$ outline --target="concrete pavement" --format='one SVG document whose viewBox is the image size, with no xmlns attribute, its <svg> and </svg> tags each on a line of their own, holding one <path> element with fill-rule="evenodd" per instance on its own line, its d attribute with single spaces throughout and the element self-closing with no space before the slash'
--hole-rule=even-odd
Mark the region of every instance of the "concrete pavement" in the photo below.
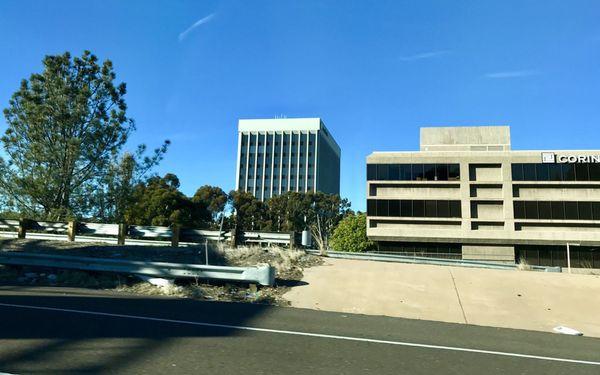
<svg viewBox="0 0 600 375">
<path fill-rule="evenodd" d="M 283 296 L 295 307 L 333 311 L 440 321 L 551 332 L 555 326 L 564 325 L 574 328 L 589 336 L 600 337 L 600 280 L 600 276 L 524 271 L 496 270 L 338 259 L 327 259 L 324 265 L 304 270 L 305 285 L 297 286 Z"/>
<path fill-rule="evenodd" d="M 0 371 L 19 373 L 175 373 L 264 374 L 284 373 L 297 374 L 479 374 L 485 369 L 486 374 L 597 374 L 600 368 L 599 339 L 564 336 L 551 334 L 394 318 L 322 312 L 311 310 L 228 303 L 204 302 L 180 299 L 117 295 L 104 292 L 60 288 L 1 287 L 0 292 Z M 563 359 L 593 361 L 598 364 L 567 362 Z M 547 358 L 526 358 L 521 355 L 543 356 Z"/>
</svg>

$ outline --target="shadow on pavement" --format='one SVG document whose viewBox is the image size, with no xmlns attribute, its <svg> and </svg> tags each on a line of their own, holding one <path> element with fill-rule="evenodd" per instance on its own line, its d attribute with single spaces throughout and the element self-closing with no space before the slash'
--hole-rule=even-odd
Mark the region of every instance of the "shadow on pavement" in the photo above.
<svg viewBox="0 0 600 375">
<path fill-rule="evenodd" d="M 78 373 L 117 372 L 138 362 L 142 362 L 163 347 L 171 345 L 174 339 L 185 338 L 241 336 L 241 331 L 227 328 L 198 326 L 173 322 L 150 321 L 123 317 L 90 315 L 61 311 L 40 310 L 0 305 L 0 371 L 23 373 L 47 372 Z M 139 316 L 240 326 L 248 325 L 253 318 L 268 311 L 271 307 L 264 305 L 237 304 L 214 302 L 205 302 L 183 299 L 155 297 L 123 297 L 90 292 L 85 294 L 67 295 L 56 289 L 37 288 L 38 293 L 29 295 L 27 291 L 17 288 L 3 289 L 7 293 L 0 296 L 0 303 L 7 304 L 37 306 Z M 199 355 L 205 355 L 199 347 Z"/>
</svg>

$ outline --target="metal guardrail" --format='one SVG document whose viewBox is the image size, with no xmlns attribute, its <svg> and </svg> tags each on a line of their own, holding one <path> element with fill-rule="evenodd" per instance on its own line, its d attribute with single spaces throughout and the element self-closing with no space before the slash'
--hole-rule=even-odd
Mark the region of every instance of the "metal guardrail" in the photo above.
<svg viewBox="0 0 600 375">
<path fill-rule="evenodd" d="M 62 240 L 62 237 L 51 237 L 59 236 L 79 242 L 90 242 L 87 238 L 97 238 L 95 242 L 137 244 L 162 246 L 169 245 L 175 247 L 189 243 L 203 243 L 207 240 L 212 241 L 222 241 L 231 240 L 233 235 L 231 232 L 185 228 L 176 228 L 161 226 L 145 226 L 118 224 L 108 224 L 81 222 L 49 222 L 29 220 L 6 220 L 0 218 L 0 237 L 16 238 L 18 233 L 19 238 L 51 239 Z M 279 245 L 293 246 L 294 240 L 292 233 L 262 232 L 248 231 L 239 233 L 239 242 L 251 244 L 268 245 L 274 244 Z"/>
<path fill-rule="evenodd" d="M 389 254 L 356 253 L 332 251 L 327 251 L 326 256 L 333 258 L 365 260 L 404 263 L 437 265 L 494 269 L 509 269 L 514 270 L 519 266 L 515 264 L 508 264 L 484 262 L 468 260 L 447 259 L 423 257 L 406 256 Z M 532 265 L 527 268 L 534 271 L 551 272 L 562 272 L 562 267 L 557 267 L 535 266 Z M 322 254 L 317 250 L 307 250 L 308 253 L 316 255 Z"/>
<path fill-rule="evenodd" d="M 13 220 L 7 219 L 9 220 L 4 219 L 0 219 L 0 229 L 8 230 L 17 232 L 19 225 L 19 220 Z"/>
<path fill-rule="evenodd" d="M 206 240 L 215 241 L 225 241 L 231 237 L 231 233 L 227 232 L 221 232 L 214 230 L 186 229 L 181 229 L 181 238 L 185 241 L 198 242 Z"/>
<path fill-rule="evenodd" d="M 173 278 L 188 278 L 213 279 L 255 283 L 266 286 L 274 286 L 275 276 L 275 268 L 267 265 L 252 267 L 236 267 L 158 262 L 152 262 L 83 257 L 77 257 L 47 254 L 40 254 L 0 251 L 0 264 L 57 268 L 137 274 L 156 277 Z"/>
<path fill-rule="evenodd" d="M 99 235 L 118 236 L 119 226 L 118 224 L 113 224 L 91 223 L 82 222 L 78 224 L 77 231 L 82 234 Z"/>
<path fill-rule="evenodd" d="M 125 245 L 151 246 L 164 247 L 170 247 L 171 245 L 170 241 L 136 239 L 126 238 L 124 244 Z M 92 236 L 78 235 L 73 242 L 82 243 L 103 243 L 117 245 L 117 238 Z M 37 240 L 62 241 L 68 241 L 68 236 L 64 234 L 40 233 L 29 232 L 26 239 Z M 0 231 L 0 238 L 10 238 L 14 239 L 18 237 L 16 232 L 8 232 Z M 202 245 L 197 242 L 179 242 L 179 247 L 200 246 Z"/>
<path fill-rule="evenodd" d="M 169 227 L 153 226 L 138 226 L 132 225 L 134 226 L 129 226 L 128 234 L 135 237 L 152 238 L 171 238 L 173 234 L 173 230 Z"/>
<path fill-rule="evenodd" d="M 248 231 L 242 233 L 242 238 L 244 242 L 249 243 L 260 243 L 258 244 L 266 243 L 285 244 L 289 244 L 291 239 L 291 233 L 266 232 L 252 232 Z"/>
</svg>

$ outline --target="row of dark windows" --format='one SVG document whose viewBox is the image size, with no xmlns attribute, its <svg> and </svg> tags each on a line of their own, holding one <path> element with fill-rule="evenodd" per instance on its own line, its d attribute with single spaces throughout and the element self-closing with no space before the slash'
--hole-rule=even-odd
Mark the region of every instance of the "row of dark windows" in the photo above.
<svg viewBox="0 0 600 375">
<path fill-rule="evenodd" d="M 397 217 L 416 217 L 449 218 L 461 218 L 461 202 L 458 200 L 403 200 L 367 199 L 367 216 Z"/>
<path fill-rule="evenodd" d="M 249 174 L 248 176 L 248 180 L 254 180 L 255 178 L 253 175 Z M 267 181 L 271 179 L 271 177 L 267 174 L 266 173 L 265 178 Z M 297 178 L 301 180 L 304 179 L 304 175 L 299 175 Z M 296 179 L 296 175 L 291 174 L 293 175 L 290 175 L 290 179 Z M 277 180 L 279 179 L 279 175 L 273 175 L 273 178 Z M 261 180 L 262 176 L 258 174 L 257 173 L 256 178 Z M 287 175 L 282 175 L 281 178 L 285 180 L 287 179 Z M 305 178 L 308 180 L 312 180 L 312 176 L 309 176 Z M 240 175 L 240 179 L 244 179 L 244 175 Z"/>
<path fill-rule="evenodd" d="M 460 169 L 459 164 L 367 164 L 367 180 L 400 181 L 437 181 L 460 180 Z"/>
<path fill-rule="evenodd" d="M 262 146 L 264 144 L 262 141 L 258 141 L 258 146 Z M 247 144 L 245 140 L 242 141 L 242 146 L 246 146 Z M 251 141 L 250 146 L 254 146 L 255 145 L 255 141 Z M 296 141 L 292 141 L 291 144 L 293 146 L 297 144 L 297 142 Z M 275 145 L 276 146 L 280 145 L 280 142 L 276 140 Z M 300 145 L 301 146 L 305 145 L 305 142 L 301 140 Z M 272 142 L 268 141 L 266 143 L 267 146 L 270 146 Z M 288 145 L 288 143 L 289 142 L 285 141 L 283 143 L 284 146 Z M 313 141 L 309 141 L 309 146 L 311 146 L 313 145 Z"/>
<path fill-rule="evenodd" d="M 273 191 L 273 195 L 277 195 L 276 190 L 277 192 L 279 188 L 276 186 L 274 186 L 272 187 Z M 267 186 L 265 186 L 263 190 L 264 191 L 266 192 L 271 190 L 271 188 Z M 312 187 L 310 185 L 307 190 L 308 191 L 312 191 Z M 259 190 L 262 188 L 259 186 L 257 186 L 257 189 Z M 254 187 L 252 186 L 248 186 L 249 189 L 251 189 Z M 281 187 L 284 189 L 286 189 L 285 185 Z M 303 186 L 299 186 L 302 187 L 303 189 Z M 291 186 L 294 187 L 296 186 Z M 242 188 L 241 186 L 240 188 Z"/>
<path fill-rule="evenodd" d="M 254 164 L 249 164 L 247 169 L 252 169 L 254 168 Z M 240 162 L 240 166 L 243 170 L 245 168 L 245 164 Z M 280 166 L 284 169 L 288 168 L 287 167 L 287 164 L 283 164 Z M 270 164 L 265 164 L 265 169 L 270 169 Z M 296 168 L 296 164 L 293 163 L 289 166 L 292 168 Z M 257 164 L 257 169 L 262 169 L 262 165 L 261 164 Z M 300 163 L 297 167 L 304 168 L 304 164 Z M 273 168 L 279 168 L 279 164 L 275 164 L 274 163 Z M 309 171 L 311 168 L 312 170 L 313 165 L 312 164 L 308 164 Z"/>
<path fill-rule="evenodd" d="M 452 259 L 461 259 L 462 255 L 462 247 L 460 244 L 444 243 L 421 243 L 380 241 L 377 244 L 378 248 L 378 252 L 383 253 L 411 256 L 430 257 Z"/>
<path fill-rule="evenodd" d="M 547 163 L 516 163 L 512 165 L 512 177 L 513 181 L 600 181 L 600 163 L 555 164 Z"/>
<path fill-rule="evenodd" d="M 264 190 L 269 190 L 271 187 L 268 185 L 255 184 L 258 190 L 262 189 L 264 186 Z M 284 191 L 288 188 L 287 184 L 282 183 L 281 187 Z M 249 183 L 247 186 L 248 189 L 254 189 L 255 185 Z M 273 185 L 272 188 L 274 190 L 278 190 L 280 186 L 276 185 Z M 301 180 L 298 185 L 300 187 L 304 187 L 305 185 Z M 289 186 L 291 188 L 295 188 L 296 184 L 292 182 Z M 240 189 L 244 187 L 243 183 L 240 183 Z M 313 186 L 311 185 L 313 184 L 308 184 L 309 187 Z"/>
<path fill-rule="evenodd" d="M 537 219 L 560 220 L 600 220 L 600 202 L 570 201 L 514 201 L 514 215 L 515 219 Z"/>
<path fill-rule="evenodd" d="M 515 255 L 517 263 L 523 261 L 530 265 L 553 266 L 567 267 L 566 246 L 530 245 L 519 245 L 515 247 Z M 571 266 L 581 268 L 600 268 L 600 247 L 576 246 L 570 246 L 570 254 Z"/>
<path fill-rule="evenodd" d="M 250 152 L 249 156 L 250 158 L 254 158 L 255 157 L 255 153 L 254 152 Z M 263 153 L 259 152 L 256 157 L 262 158 L 264 155 Z M 281 155 L 278 152 L 274 153 L 274 157 L 277 158 Z M 295 157 L 297 153 L 292 152 L 290 155 L 291 157 Z M 246 153 L 244 152 L 240 158 L 245 159 Z M 271 156 L 271 152 L 266 152 L 268 158 L 272 157 Z M 299 155 L 300 157 L 304 157 L 304 152 L 300 152 Z M 283 157 L 287 157 L 288 155 L 285 151 L 282 155 Z M 308 152 L 308 156 L 312 158 L 312 152 Z"/>
</svg>

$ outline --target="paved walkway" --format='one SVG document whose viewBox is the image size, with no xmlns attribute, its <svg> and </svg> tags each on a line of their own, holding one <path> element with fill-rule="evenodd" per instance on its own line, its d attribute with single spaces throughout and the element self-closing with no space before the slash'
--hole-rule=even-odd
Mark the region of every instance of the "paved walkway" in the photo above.
<svg viewBox="0 0 600 375">
<path fill-rule="evenodd" d="M 284 296 L 293 306 L 321 310 L 408 318 L 543 331 L 550 332 L 554 326 L 563 325 L 582 331 L 586 336 L 600 337 L 600 276 L 548 273 L 525 271 L 491 270 L 454 267 L 404 264 L 354 260 L 328 259 L 323 266 L 306 269 L 304 280 L 308 285 L 295 287 Z"/>
</svg>

